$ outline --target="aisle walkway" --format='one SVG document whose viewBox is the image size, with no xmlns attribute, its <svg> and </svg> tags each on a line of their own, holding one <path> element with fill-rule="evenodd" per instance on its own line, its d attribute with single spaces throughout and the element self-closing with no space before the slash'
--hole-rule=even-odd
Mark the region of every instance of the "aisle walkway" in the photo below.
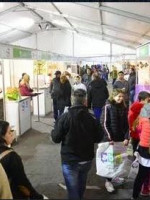
<svg viewBox="0 0 150 200">
<path fill-rule="evenodd" d="M 36 187 L 38 191 L 46 195 L 51 199 L 62 199 L 66 198 L 66 190 L 59 186 L 60 183 L 64 183 L 63 177 L 61 172 L 60 159 L 60 144 L 54 144 L 49 137 L 50 129 L 51 131 L 52 127 L 48 125 L 53 125 L 53 120 L 50 115 L 45 118 L 40 118 L 45 124 L 37 122 L 34 122 L 36 119 L 34 116 L 33 120 L 33 129 L 29 131 L 22 136 L 14 147 L 16 151 L 20 154 L 23 160 L 26 172 L 32 183 Z M 91 189 L 86 191 L 85 197 L 88 199 L 128 199 L 131 197 L 132 189 L 132 183 L 130 182 L 125 183 L 123 186 L 118 187 L 118 190 L 116 194 L 108 194 L 104 187 L 104 179 L 98 177 L 95 173 L 95 162 L 93 162 L 93 166 L 90 172 L 88 180 L 88 186 L 96 186 L 101 189 Z"/>
</svg>

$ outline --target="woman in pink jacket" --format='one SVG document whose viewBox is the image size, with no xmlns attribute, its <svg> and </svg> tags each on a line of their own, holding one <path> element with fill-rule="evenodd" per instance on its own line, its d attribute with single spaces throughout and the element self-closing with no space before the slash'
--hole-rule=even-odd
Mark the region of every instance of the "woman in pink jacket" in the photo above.
<svg viewBox="0 0 150 200">
<path fill-rule="evenodd" d="M 143 184 L 147 179 L 147 189 L 150 196 L 150 103 L 146 103 L 148 104 L 145 104 L 140 113 L 139 124 L 141 130 L 139 146 L 138 148 L 137 157 L 139 161 L 139 170 L 136 178 L 134 183 L 133 192 L 133 199 L 137 199 L 141 190 Z"/>
<path fill-rule="evenodd" d="M 19 85 L 20 92 L 21 96 L 33 96 L 36 94 L 32 93 L 33 91 L 30 87 L 29 83 L 30 79 L 29 75 L 27 74 L 25 74 L 22 79 Z"/>
</svg>

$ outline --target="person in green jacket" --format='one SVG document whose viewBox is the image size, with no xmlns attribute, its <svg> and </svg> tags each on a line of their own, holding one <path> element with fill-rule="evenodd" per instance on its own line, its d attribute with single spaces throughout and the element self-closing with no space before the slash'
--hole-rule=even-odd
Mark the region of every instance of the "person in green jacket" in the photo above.
<svg viewBox="0 0 150 200">
<path fill-rule="evenodd" d="M 112 77 L 113 80 L 112 83 L 113 86 L 117 78 L 118 74 L 117 70 L 115 66 L 112 66 L 112 70 L 113 69 L 110 74 L 111 78 Z"/>
</svg>

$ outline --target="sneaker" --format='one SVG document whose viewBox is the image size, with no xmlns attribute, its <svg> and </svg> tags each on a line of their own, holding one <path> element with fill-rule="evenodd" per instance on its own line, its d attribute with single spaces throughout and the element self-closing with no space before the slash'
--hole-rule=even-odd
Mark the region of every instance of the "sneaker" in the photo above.
<svg viewBox="0 0 150 200">
<path fill-rule="evenodd" d="M 111 193 L 112 192 L 116 191 L 115 190 L 113 185 L 110 181 L 106 181 L 105 184 L 106 190 Z"/>
</svg>

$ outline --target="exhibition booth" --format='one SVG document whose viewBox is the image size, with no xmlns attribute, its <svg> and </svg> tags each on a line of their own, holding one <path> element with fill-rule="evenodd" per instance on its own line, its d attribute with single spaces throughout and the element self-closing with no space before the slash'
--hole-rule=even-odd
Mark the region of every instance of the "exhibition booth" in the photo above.
<svg viewBox="0 0 150 200">
<path fill-rule="evenodd" d="M 71 62 L 57 61 L 57 57 L 52 57 L 49 53 L 37 51 L 29 49 L 19 48 L 11 46 L 5 46 L 1 45 L 0 48 L 4 55 L 0 62 L 0 88 L 2 91 L 0 94 L 0 103 L 1 107 L 0 114 L 1 119 L 7 120 L 16 132 L 17 137 L 24 133 L 32 127 L 32 114 L 38 117 L 38 119 L 45 116 L 52 111 L 52 100 L 49 91 L 49 86 L 52 79 L 56 70 L 65 71 L 69 68 L 68 70 L 72 71 Z M 20 96 L 18 89 L 19 85 L 19 80 L 21 79 L 22 73 L 27 73 L 30 77 L 30 86 L 33 90 L 33 93 L 37 93 L 37 95 L 32 97 L 28 96 Z M 60 56 L 58 60 L 61 60 Z M 51 60 L 54 59 L 54 61 Z"/>
<path fill-rule="evenodd" d="M 150 59 L 149 61 L 150 55 L 150 43 L 148 43 L 146 44 L 141 46 L 137 48 L 137 73 L 136 88 L 136 92 L 135 99 L 137 99 L 138 93 L 142 91 L 146 91 L 150 92 Z"/>
</svg>

